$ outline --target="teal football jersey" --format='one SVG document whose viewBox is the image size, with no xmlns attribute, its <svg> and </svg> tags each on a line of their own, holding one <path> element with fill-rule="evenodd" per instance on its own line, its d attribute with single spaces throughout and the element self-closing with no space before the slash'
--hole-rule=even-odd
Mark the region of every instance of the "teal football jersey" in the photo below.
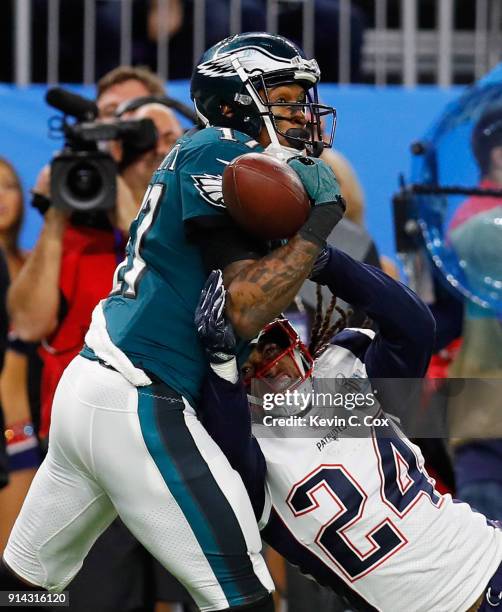
<svg viewBox="0 0 502 612">
<path fill-rule="evenodd" d="M 136 367 L 149 371 L 187 398 L 190 402 L 197 402 L 200 386 L 207 367 L 207 360 L 197 337 L 193 318 L 201 290 L 207 277 L 197 245 L 187 241 L 184 224 L 187 220 L 207 215 L 227 215 L 222 197 L 222 174 L 226 165 L 237 156 L 253 151 L 263 151 L 262 147 L 248 136 L 227 128 L 206 128 L 181 138 L 154 174 L 137 216 L 132 224 L 124 262 L 119 265 L 115 273 L 113 291 L 103 304 L 107 331 L 114 345 L 122 351 Z"/>
</svg>

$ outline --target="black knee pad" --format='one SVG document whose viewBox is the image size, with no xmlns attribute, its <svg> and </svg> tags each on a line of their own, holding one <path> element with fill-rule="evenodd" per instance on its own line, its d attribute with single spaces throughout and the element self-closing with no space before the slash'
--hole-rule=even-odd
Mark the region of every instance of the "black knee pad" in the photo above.
<svg viewBox="0 0 502 612">
<path fill-rule="evenodd" d="M 274 612 L 275 609 L 272 594 L 269 594 L 268 596 L 250 604 L 242 606 L 236 606 L 229 608 L 229 612 Z"/>
</svg>

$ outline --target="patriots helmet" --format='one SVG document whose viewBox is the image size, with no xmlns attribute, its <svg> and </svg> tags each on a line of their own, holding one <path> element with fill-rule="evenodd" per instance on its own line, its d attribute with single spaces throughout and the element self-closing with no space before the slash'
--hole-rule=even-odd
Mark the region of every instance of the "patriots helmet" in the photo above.
<svg viewBox="0 0 502 612">
<path fill-rule="evenodd" d="M 299 149 L 307 148 L 310 153 L 319 152 L 324 148 L 332 145 L 336 120 L 335 108 L 320 104 L 318 100 L 317 85 L 320 79 L 320 69 L 315 59 L 306 59 L 302 50 L 289 40 L 281 36 L 262 32 L 234 35 L 219 42 L 204 53 L 194 69 L 191 81 L 191 95 L 198 118 L 205 126 L 230 127 L 256 138 L 264 125 L 267 129 L 272 145 L 280 146 L 276 134 L 284 136 L 292 147 Z M 284 118 L 273 114 L 272 107 L 276 113 L 281 106 L 291 109 L 295 107 L 308 115 L 307 129 L 290 129 L 286 135 L 277 128 L 277 119 Z M 293 102 L 271 103 L 267 92 L 268 88 L 299 83 L 306 91 L 306 102 Z M 331 133 L 327 139 L 323 140 L 322 120 L 331 116 Z M 224 104 L 229 106 L 233 112 L 231 117 L 224 115 L 222 109 Z"/>
<path fill-rule="evenodd" d="M 283 395 L 288 391 L 286 395 L 287 401 L 281 400 L 280 405 L 265 407 L 266 410 L 273 410 L 273 414 L 288 416 L 295 414 L 306 406 L 301 396 L 309 396 L 312 389 L 312 383 L 311 378 L 314 365 L 314 361 L 308 349 L 303 343 L 295 329 L 286 318 L 277 318 L 264 327 L 256 339 L 251 342 L 251 349 L 258 348 L 262 356 L 262 361 L 259 367 L 251 372 L 246 372 L 246 363 L 241 370 L 243 381 L 248 391 L 248 399 L 252 408 L 264 406 L 263 400 L 268 394 L 269 400 L 273 405 L 273 398 L 276 394 Z M 283 371 L 278 373 L 276 369 L 277 364 L 287 357 L 291 366 L 288 370 L 288 375 Z M 297 391 L 297 395 L 290 395 L 293 391 Z"/>
</svg>

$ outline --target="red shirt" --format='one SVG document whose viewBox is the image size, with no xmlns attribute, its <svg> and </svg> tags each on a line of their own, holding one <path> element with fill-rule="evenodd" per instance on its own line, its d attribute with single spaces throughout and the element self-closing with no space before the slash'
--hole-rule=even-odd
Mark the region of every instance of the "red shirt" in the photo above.
<svg viewBox="0 0 502 612">
<path fill-rule="evenodd" d="M 68 226 L 63 237 L 63 255 L 61 265 L 59 287 L 67 306 L 66 313 L 55 332 L 40 347 L 39 351 L 43 364 L 41 387 L 41 415 L 40 434 L 42 438 L 48 435 L 53 397 L 60 378 L 65 368 L 81 349 L 83 344 L 85 335 L 90 324 L 92 312 L 98 301 L 106 297 L 111 289 L 114 270 L 124 253 L 124 242 L 117 239 L 114 231 L 93 228 Z"/>
</svg>

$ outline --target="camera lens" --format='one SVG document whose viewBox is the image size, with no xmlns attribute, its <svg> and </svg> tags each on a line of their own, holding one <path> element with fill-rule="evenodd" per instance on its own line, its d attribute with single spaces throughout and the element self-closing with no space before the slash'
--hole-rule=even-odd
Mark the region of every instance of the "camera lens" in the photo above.
<svg viewBox="0 0 502 612">
<path fill-rule="evenodd" d="M 51 193 L 53 206 L 62 210 L 70 210 L 83 212 L 97 210 L 109 210 L 115 206 L 116 198 L 116 185 L 117 167 L 115 161 L 106 153 L 96 150 L 80 150 L 74 151 L 66 149 L 54 157 L 51 166 Z"/>
<path fill-rule="evenodd" d="M 70 191 L 79 199 L 86 200 L 94 198 L 99 191 L 103 188 L 103 180 L 101 175 L 97 169 L 92 165 L 84 162 L 85 163 L 80 163 L 71 168 L 67 176 L 67 184 Z"/>
</svg>

